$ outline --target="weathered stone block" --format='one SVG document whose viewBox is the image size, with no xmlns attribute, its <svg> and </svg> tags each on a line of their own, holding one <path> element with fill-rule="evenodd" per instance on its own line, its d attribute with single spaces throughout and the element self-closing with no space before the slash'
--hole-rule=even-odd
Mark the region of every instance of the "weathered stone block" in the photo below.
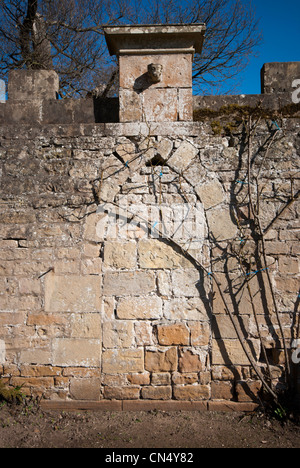
<svg viewBox="0 0 300 468">
<path fill-rule="evenodd" d="M 100 314 L 94 314 L 87 313 L 83 314 L 71 314 L 71 338 L 94 338 L 99 339 L 101 336 L 101 319 Z"/>
<path fill-rule="evenodd" d="M 183 386 L 174 386 L 173 392 L 174 394 L 174 398 L 177 400 L 195 401 L 200 400 L 206 400 L 210 398 L 210 391 L 209 386 L 203 385 L 185 385 Z"/>
<path fill-rule="evenodd" d="M 52 357 L 53 365 L 58 366 L 71 366 L 94 367 L 100 367 L 101 348 L 101 344 L 100 340 L 92 339 L 64 338 L 56 338 L 53 340 L 52 353 Z"/>
<path fill-rule="evenodd" d="M 256 401 L 259 393 L 262 387 L 262 385 L 261 381 L 241 381 L 236 384 L 236 391 L 238 399 L 238 401 L 243 402 L 252 401 Z"/>
<path fill-rule="evenodd" d="M 181 324 L 177 323 L 178 324 L 166 325 L 158 325 L 157 328 L 158 337 L 158 341 L 160 345 L 188 345 L 190 340 L 190 334 L 189 330 L 185 324 Z"/>
<path fill-rule="evenodd" d="M 235 328 L 229 316 L 227 315 L 214 315 L 212 322 L 212 331 L 214 338 L 219 339 L 237 339 L 237 334 Z M 234 320 L 236 324 L 240 329 L 245 330 L 249 333 L 249 316 L 239 317 L 234 316 Z"/>
<path fill-rule="evenodd" d="M 192 269 L 180 270 L 176 270 L 172 272 L 172 279 L 173 293 L 175 297 L 179 297 L 183 296 L 188 297 L 199 297 L 200 292 L 201 288 L 200 279 L 200 272 L 194 268 Z"/>
<path fill-rule="evenodd" d="M 202 299 L 196 297 L 188 298 L 180 297 L 182 298 L 171 299 L 166 302 L 164 308 L 164 317 L 169 320 L 207 321 L 208 321 L 208 309 Z M 180 281 L 181 275 L 178 276 L 178 282 Z"/>
<path fill-rule="evenodd" d="M 159 63 L 163 66 L 162 78 L 160 82 L 150 84 L 154 88 L 175 88 L 179 87 L 186 88 L 192 87 L 192 54 L 182 54 L 178 53 L 165 55 L 161 54 L 151 55 L 139 55 L 141 56 L 130 55 L 120 56 L 120 67 L 121 71 L 120 76 L 120 87 L 130 89 L 142 90 L 149 85 L 147 74 L 147 68 L 150 63 Z"/>
<path fill-rule="evenodd" d="M 108 349 L 103 351 L 102 358 L 102 369 L 104 373 L 115 374 L 142 372 L 144 371 L 144 353 L 142 348 L 138 348 L 136 349 Z"/>
<path fill-rule="evenodd" d="M 243 349 L 239 340 L 224 339 L 220 340 L 212 339 L 212 365 L 250 365 L 249 361 Z M 257 360 L 259 356 L 259 343 L 252 339 L 251 343 L 255 353 L 254 356 L 254 360 Z"/>
<path fill-rule="evenodd" d="M 172 387 L 170 386 L 146 386 L 142 388 L 141 393 L 143 399 L 147 399 L 152 400 L 150 399 L 157 400 L 170 400 L 172 397 Z"/>
<path fill-rule="evenodd" d="M 177 385 L 181 385 L 192 384 L 196 383 L 199 381 L 199 377 L 198 373 L 194 372 L 190 373 L 184 373 L 174 372 L 172 375 L 172 382 Z"/>
<path fill-rule="evenodd" d="M 224 194 L 223 189 L 221 183 L 217 180 L 198 185 L 195 189 L 196 192 L 200 198 L 201 202 L 202 202 L 205 209 L 208 209 L 217 205 L 224 201 Z"/>
<path fill-rule="evenodd" d="M 169 373 L 152 373 L 151 380 L 152 385 L 170 385 L 171 383 L 171 374 Z"/>
<path fill-rule="evenodd" d="M 103 322 L 103 346 L 106 348 L 127 348 L 131 347 L 134 343 L 134 327 L 133 322 L 129 321 L 123 321 L 113 320 L 115 321 Z"/>
<path fill-rule="evenodd" d="M 91 213 L 86 219 L 84 227 L 84 231 L 83 238 L 86 240 L 94 242 L 100 242 L 104 240 L 104 229 L 106 225 L 106 221 L 107 215 L 103 213 Z"/>
<path fill-rule="evenodd" d="M 134 323 L 135 335 L 136 345 L 139 346 L 151 346 L 154 344 L 153 339 L 152 326 L 151 322 L 147 322 L 142 320 L 138 320 L 138 321 Z"/>
<path fill-rule="evenodd" d="M 50 273 L 45 277 L 45 308 L 46 312 L 95 312 L 100 311 L 101 303 L 100 297 L 101 295 L 101 277 L 97 276 L 80 276 L 74 275 L 64 276 L 60 276 Z"/>
<path fill-rule="evenodd" d="M 193 119 L 193 95 L 192 88 L 183 88 L 178 90 L 178 120 L 181 121 L 192 121 Z"/>
<path fill-rule="evenodd" d="M 139 122 L 143 120 L 143 111 L 141 101 L 141 96 L 133 90 L 120 88 L 119 93 L 119 116 L 120 122 Z"/>
<path fill-rule="evenodd" d="M 51 350 L 47 349 L 39 348 L 35 347 L 34 349 L 28 348 L 30 349 L 22 349 L 20 353 L 19 363 L 34 364 L 43 364 L 48 365 L 46 364 L 51 364 L 52 358 L 51 354 Z"/>
<path fill-rule="evenodd" d="M 299 79 L 300 73 L 300 62 L 276 62 L 272 63 L 268 63 L 264 64 L 261 70 L 261 92 L 269 94 L 270 93 L 291 93 L 295 90 L 292 86 L 294 80 Z"/>
<path fill-rule="evenodd" d="M 195 353 L 191 350 L 181 350 L 180 353 L 179 361 L 179 365 L 178 367 L 180 372 L 185 373 L 198 372 L 202 370 L 203 366 L 199 355 Z"/>
<path fill-rule="evenodd" d="M 155 275 L 151 272 L 138 271 L 132 272 L 123 271 L 121 272 L 106 272 L 104 276 L 103 293 L 106 295 L 110 296 L 114 295 L 121 296 L 135 295 L 136 296 L 148 294 L 156 290 Z"/>
<path fill-rule="evenodd" d="M 127 377 L 128 382 L 132 384 L 133 385 L 149 385 L 150 383 L 150 374 L 148 373 L 136 373 L 132 374 L 128 374 Z"/>
<path fill-rule="evenodd" d="M 104 244 L 104 265 L 111 268 L 120 269 L 126 268 L 127 269 L 134 268 L 136 265 L 136 242 L 128 242 L 106 241 Z"/>
<path fill-rule="evenodd" d="M 160 298 L 156 296 L 144 296 L 142 297 L 131 297 L 121 298 L 118 303 L 117 308 L 117 318 L 122 319 L 132 320 L 141 319 L 148 320 L 161 318 L 162 314 L 162 302 Z"/>
<path fill-rule="evenodd" d="M 8 88 L 8 98 L 15 100 L 49 99 L 56 99 L 59 88 L 59 78 L 57 74 L 54 70 L 12 70 L 9 75 Z"/>
<path fill-rule="evenodd" d="M 104 398 L 106 399 L 123 400 L 135 400 L 139 398 L 140 391 L 140 387 L 112 387 L 106 386 L 104 389 Z"/>
<path fill-rule="evenodd" d="M 177 354 L 177 349 L 174 347 L 165 350 L 157 348 L 153 350 L 146 349 L 145 358 L 145 369 L 151 372 L 168 372 L 177 370 L 177 361 L 178 363 Z"/>
<path fill-rule="evenodd" d="M 169 159 L 168 162 L 170 166 L 175 168 L 177 171 L 181 172 L 185 170 L 191 163 L 198 153 L 198 149 L 191 143 L 187 140 L 184 140 L 179 147 Z"/>
<path fill-rule="evenodd" d="M 233 395 L 234 391 L 233 384 L 232 382 L 220 381 L 213 381 L 215 382 L 211 382 L 211 398 L 214 400 L 229 400 L 233 399 Z"/>
<path fill-rule="evenodd" d="M 148 88 L 143 93 L 143 120 L 146 122 L 158 122 L 173 121 L 177 121 L 178 110 L 177 95 L 177 89 L 154 89 Z"/>
<path fill-rule="evenodd" d="M 207 322 L 191 322 L 193 323 L 189 323 L 189 325 L 191 336 L 191 345 L 194 346 L 206 346 L 209 344 L 210 338 L 210 324 Z"/>
<path fill-rule="evenodd" d="M 168 245 L 164 242 L 158 240 L 152 239 L 148 239 L 139 241 L 138 246 L 139 262 L 141 268 L 158 269 L 169 269 L 181 267 L 192 267 L 191 262 L 182 255 L 174 250 L 173 246 Z"/>
<path fill-rule="evenodd" d="M 233 222 L 231 218 L 229 209 L 212 209 L 207 211 L 207 217 L 209 230 L 211 235 L 218 241 L 230 239 L 236 236 L 237 230 L 237 226 Z"/>
<path fill-rule="evenodd" d="M 88 379 L 71 379 L 70 386 L 70 395 L 72 399 L 79 400 L 89 400 L 96 401 L 100 399 L 100 379 L 94 378 L 90 378 Z"/>
</svg>

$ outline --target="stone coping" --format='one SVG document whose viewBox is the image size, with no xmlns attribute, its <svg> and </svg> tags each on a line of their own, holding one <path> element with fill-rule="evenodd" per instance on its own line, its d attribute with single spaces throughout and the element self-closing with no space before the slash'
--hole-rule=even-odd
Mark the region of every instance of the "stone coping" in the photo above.
<svg viewBox="0 0 300 468">
<path fill-rule="evenodd" d="M 130 25 L 108 26 L 104 28 L 104 33 L 110 55 L 119 55 L 121 49 L 168 49 L 189 48 L 194 47 L 196 53 L 201 53 L 206 27 L 204 23 L 192 24 L 164 24 L 150 25 Z"/>
<path fill-rule="evenodd" d="M 255 411 L 258 408 L 258 404 L 253 402 L 236 402 L 221 400 L 223 401 L 181 401 L 171 400 L 167 401 L 159 400 L 106 400 L 94 401 L 72 400 L 41 400 L 41 409 L 46 410 L 73 411 L 149 411 L 153 410 L 160 411 L 205 411 L 228 412 L 239 412 L 246 413 Z"/>
</svg>

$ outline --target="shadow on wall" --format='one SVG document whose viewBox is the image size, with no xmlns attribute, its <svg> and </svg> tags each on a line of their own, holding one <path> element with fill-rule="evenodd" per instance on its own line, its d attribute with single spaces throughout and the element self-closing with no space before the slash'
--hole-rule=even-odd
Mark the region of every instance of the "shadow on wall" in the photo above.
<svg viewBox="0 0 300 468">
<path fill-rule="evenodd" d="M 102 122 L 119 123 L 119 98 L 98 98 L 94 97 L 93 100 L 94 111 L 95 123 L 104 123 Z"/>
</svg>

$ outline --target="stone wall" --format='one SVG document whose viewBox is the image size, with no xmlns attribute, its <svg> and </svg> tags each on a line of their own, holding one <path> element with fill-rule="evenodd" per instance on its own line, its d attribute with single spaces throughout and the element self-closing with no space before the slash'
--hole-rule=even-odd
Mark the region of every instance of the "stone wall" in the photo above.
<svg viewBox="0 0 300 468">
<path fill-rule="evenodd" d="M 119 123 L 119 100 L 57 100 L 58 82 L 54 72 L 16 71 L 11 73 L 7 103 L 0 103 L 0 374 L 6 384 L 54 404 L 70 402 L 122 402 L 122 408 L 164 408 L 191 409 L 241 407 L 251 410 L 266 391 L 265 382 L 276 392 L 287 387 L 286 372 L 290 366 L 294 389 L 299 389 L 299 172 L 299 104 L 291 102 L 291 90 L 274 82 L 274 66 L 264 66 L 263 94 L 250 96 L 216 96 L 194 97 L 194 121 L 143 121 Z M 294 80 L 298 67 L 286 68 Z M 192 117 L 192 102 L 187 102 L 188 120 Z"/>
<path fill-rule="evenodd" d="M 52 400 L 115 400 L 229 402 L 254 402 L 262 386 L 244 352 L 222 301 L 221 290 L 245 335 L 252 357 L 262 371 L 266 371 L 262 342 L 270 361 L 274 387 L 284 385 L 282 377 L 284 368 L 283 344 L 266 273 L 257 263 L 248 202 L 246 128 L 243 123 L 230 115 L 231 132 L 222 120 L 216 132 L 215 118 L 192 123 L 126 124 L 2 125 L 0 129 L 1 198 L 0 231 L 0 310 L 0 368 L 2 376 L 10 386 L 23 386 L 22 391 Z M 299 119 L 285 118 L 277 121 L 280 131 L 269 119 L 258 119 L 252 149 L 252 172 L 259 174 L 260 218 L 264 230 L 296 192 L 299 179 Z M 296 336 L 299 277 L 299 214 L 295 200 L 272 225 L 264 238 L 269 272 L 288 350 Z M 258 333 L 248 290 L 243 286 L 246 275 L 250 275 L 250 283 L 259 325 Z M 212 275 L 218 279 L 221 289 L 216 288 Z"/>
</svg>

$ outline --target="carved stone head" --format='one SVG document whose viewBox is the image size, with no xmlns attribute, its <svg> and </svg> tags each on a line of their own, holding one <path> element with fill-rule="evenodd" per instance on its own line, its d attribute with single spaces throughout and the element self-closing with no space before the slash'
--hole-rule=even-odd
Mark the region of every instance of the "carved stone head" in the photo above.
<svg viewBox="0 0 300 468">
<path fill-rule="evenodd" d="M 148 65 L 148 75 L 152 83 L 157 83 L 161 81 L 162 80 L 162 76 L 163 66 L 160 64 L 158 64 L 152 63 Z"/>
</svg>

